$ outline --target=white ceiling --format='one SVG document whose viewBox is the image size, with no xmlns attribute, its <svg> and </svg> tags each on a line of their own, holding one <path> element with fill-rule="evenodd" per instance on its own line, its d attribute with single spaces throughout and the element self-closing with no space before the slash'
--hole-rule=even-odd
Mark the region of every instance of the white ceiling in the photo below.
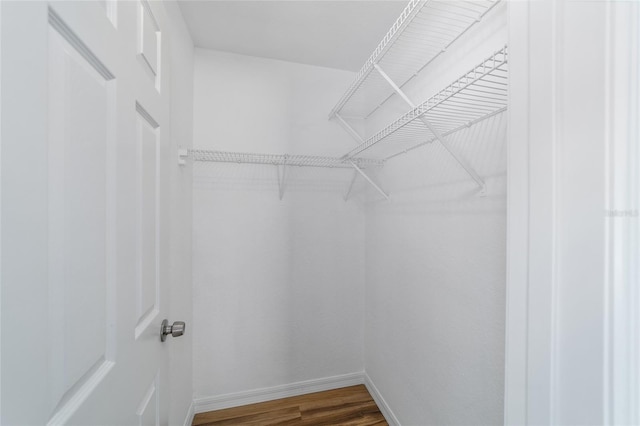
<svg viewBox="0 0 640 426">
<path fill-rule="evenodd" d="M 212 0 L 206 1 L 180 0 L 180 6 L 196 46 L 200 47 L 249 55 L 354 71 L 358 71 L 405 7 L 407 0 L 389 0 L 383 1 L 361 0 L 357 1 L 307 0 L 278 0 L 244 1 Z"/>
</svg>

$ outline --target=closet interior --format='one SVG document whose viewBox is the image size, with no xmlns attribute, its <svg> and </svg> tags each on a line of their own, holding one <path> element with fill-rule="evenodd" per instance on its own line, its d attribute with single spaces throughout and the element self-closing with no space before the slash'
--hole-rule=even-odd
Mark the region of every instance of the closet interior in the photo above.
<svg viewBox="0 0 640 426">
<path fill-rule="evenodd" d="M 194 78 L 194 147 L 179 152 L 185 167 L 193 167 L 193 200 L 194 382 L 196 413 L 292 394 L 365 383 L 390 424 L 501 423 L 503 414 L 506 199 L 506 112 L 508 104 L 508 62 L 506 1 L 410 1 L 357 73 L 347 71 L 196 48 Z"/>
<path fill-rule="evenodd" d="M 496 425 L 501 424 L 640 424 L 638 277 L 640 165 L 639 84 L 640 3 L 619 1 L 495 0 L 45 0 L 0 2 L 0 388 L 0 424 L 204 425 L 208 423 L 282 424 Z M 279 411 L 277 421 L 263 407 Z"/>
</svg>

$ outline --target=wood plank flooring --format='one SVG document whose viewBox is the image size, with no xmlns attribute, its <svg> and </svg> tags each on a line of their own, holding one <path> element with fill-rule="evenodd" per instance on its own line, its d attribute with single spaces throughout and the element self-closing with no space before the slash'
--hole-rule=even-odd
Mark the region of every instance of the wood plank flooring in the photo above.
<svg viewBox="0 0 640 426">
<path fill-rule="evenodd" d="M 349 387 L 249 405 L 197 414 L 195 414 L 193 426 L 245 425 L 256 426 L 283 425 L 312 426 L 331 426 L 335 425 L 352 426 L 379 426 L 388 425 L 379 409 L 363 384 Z"/>
</svg>

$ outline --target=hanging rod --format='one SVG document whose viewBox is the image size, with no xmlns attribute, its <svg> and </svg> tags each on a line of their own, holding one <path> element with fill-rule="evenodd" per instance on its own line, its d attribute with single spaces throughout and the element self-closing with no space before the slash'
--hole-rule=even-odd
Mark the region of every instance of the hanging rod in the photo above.
<svg viewBox="0 0 640 426">
<path fill-rule="evenodd" d="M 384 165 L 384 161 L 380 160 L 360 157 L 347 160 L 337 157 L 321 156 L 273 154 L 221 151 L 217 150 L 189 149 L 188 154 L 194 161 L 209 162 L 216 162 L 248 164 L 261 164 L 281 166 L 313 167 L 332 168 L 342 168 L 353 169 L 352 162 L 362 169 L 370 167 L 380 167 Z"/>
<path fill-rule="evenodd" d="M 333 118 L 338 112 L 344 117 L 349 116 L 361 118 L 367 118 L 390 98 L 394 93 L 380 76 L 373 71 L 375 63 L 381 65 L 395 82 L 402 88 L 461 36 L 483 18 L 500 0 L 485 0 L 465 2 L 452 2 L 429 0 L 411 0 L 396 21 L 358 73 L 355 79 L 331 111 L 329 117 Z"/>
<path fill-rule="evenodd" d="M 347 160 L 356 156 L 383 141 L 389 143 L 416 140 L 421 141 L 410 149 L 436 139 L 436 135 L 430 130 L 421 118 L 426 118 L 440 135 L 447 135 L 476 123 L 506 109 L 507 105 L 507 47 L 505 46 L 431 98 L 412 109 L 341 157 Z M 388 159 L 408 150 L 403 149 L 384 158 Z"/>
</svg>

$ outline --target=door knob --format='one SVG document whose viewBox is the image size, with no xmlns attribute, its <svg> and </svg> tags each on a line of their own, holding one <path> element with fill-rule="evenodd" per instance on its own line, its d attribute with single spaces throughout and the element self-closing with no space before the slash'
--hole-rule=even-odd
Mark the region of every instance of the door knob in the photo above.
<svg viewBox="0 0 640 426">
<path fill-rule="evenodd" d="M 167 335 L 171 335 L 174 337 L 178 337 L 183 335 L 185 330 L 186 324 L 182 321 L 176 321 L 170 326 L 167 319 L 163 319 L 161 326 L 161 341 L 164 342 Z"/>
</svg>

